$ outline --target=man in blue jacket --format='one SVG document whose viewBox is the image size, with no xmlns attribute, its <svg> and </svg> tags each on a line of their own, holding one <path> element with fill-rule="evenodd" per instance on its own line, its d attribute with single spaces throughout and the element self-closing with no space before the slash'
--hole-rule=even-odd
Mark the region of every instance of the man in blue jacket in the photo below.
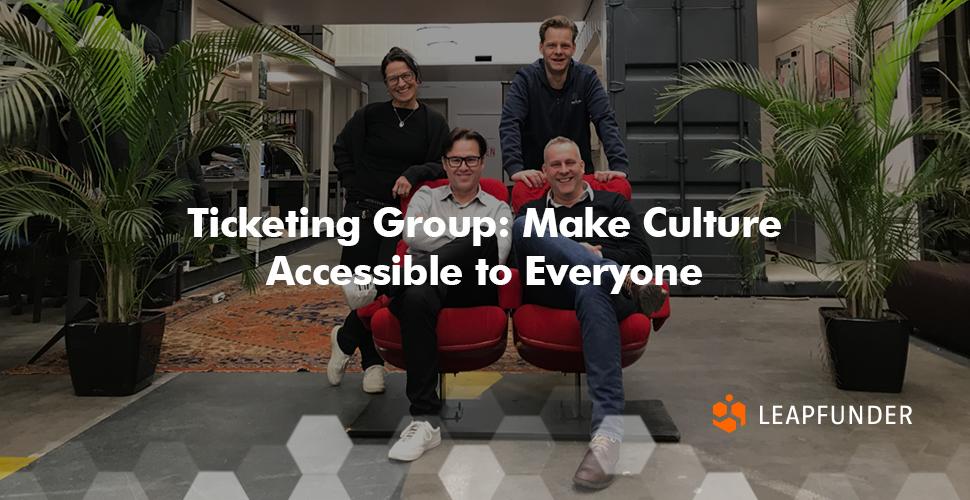
<svg viewBox="0 0 970 500">
<path fill-rule="evenodd" d="M 610 171 L 596 172 L 596 179 L 604 183 L 614 177 L 627 177 L 629 162 L 609 98 L 594 69 L 573 59 L 578 31 L 575 24 L 564 16 L 555 16 L 544 21 L 539 29 L 541 59 L 517 72 L 504 103 L 500 126 L 500 135 L 504 168 L 512 180 L 525 182 L 529 187 L 541 186 L 545 181 L 541 168 L 545 146 L 553 137 L 564 136 L 578 143 L 587 174 L 593 173 L 589 123 L 594 124 L 609 162 Z"/>
</svg>

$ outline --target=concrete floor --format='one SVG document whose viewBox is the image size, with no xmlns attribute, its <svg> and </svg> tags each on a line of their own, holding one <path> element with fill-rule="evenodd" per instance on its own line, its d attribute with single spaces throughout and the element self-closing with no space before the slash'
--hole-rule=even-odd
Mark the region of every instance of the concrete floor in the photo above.
<svg viewBox="0 0 970 500">
<path fill-rule="evenodd" d="M 570 480 L 586 444 L 546 441 L 449 441 L 412 464 L 390 463 L 386 457 L 389 441 L 347 439 L 343 429 L 370 398 L 403 395 L 404 376 L 389 375 L 387 395 L 369 396 L 360 391 L 360 373 L 350 373 L 341 387 L 330 388 L 323 373 L 162 375 L 149 390 L 125 399 L 74 398 L 68 376 L 0 376 L 0 457 L 39 456 L 38 460 L 0 482 L 0 498 L 252 498 L 455 498 L 530 498 L 752 499 L 970 500 L 970 362 L 919 340 L 912 341 L 906 383 L 902 395 L 840 392 L 830 380 L 821 361 L 817 307 L 836 304 L 834 300 L 785 301 L 752 299 L 673 298 L 671 320 L 651 337 L 645 357 L 624 372 L 627 399 L 662 399 L 683 435 L 680 444 L 630 444 L 624 447 L 623 475 L 609 488 L 596 494 L 574 488 Z M 835 425 L 827 420 L 797 425 L 761 425 L 758 407 L 776 405 L 907 405 L 912 407 L 912 425 Z M 25 360 L 56 330 L 56 312 L 46 325 L 29 325 L 29 317 L 0 316 L 0 370 Z M 568 396 L 572 378 L 553 374 L 506 374 L 481 398 Z M 746 425 L 729 434 L 712 425 L 712 406 L 729 394 L 747 406 Z M 330 241 L 292 258 L 291 263 L 333 264 L 340 247 Z"/>
</svg>

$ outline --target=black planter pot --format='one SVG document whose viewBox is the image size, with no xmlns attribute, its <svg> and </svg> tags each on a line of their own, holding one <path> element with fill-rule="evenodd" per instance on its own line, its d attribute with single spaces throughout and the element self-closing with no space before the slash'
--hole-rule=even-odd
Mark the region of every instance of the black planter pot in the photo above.
<svg viewBox="0 0 970 500">
<path fill-rule="evenodd" d="M 159 357 L 166 319 L 164 312 L 153 311 L 142 313 L 142 321 L 127 324 L 117 323 L 98 323 L 94 320 L 67 324 L 65 337 L 72 383 L 77 396 L 129 396 L 150 385 Z"/>
<path fill-rule="evenodd" d="M 837 387 L 844 390 L 873 392 L 898 393 L 902 391 L 908 356 L 910 328 L 909 320 L 897 312 L 889 311 L 903 319 L 890 319 L 876 320 L 843 318 L 836 316 L 845 309 L 830 307 L 819 308 L 822 330 L 825 334 L 830 356 L 834 367 Z"/>
</svg>

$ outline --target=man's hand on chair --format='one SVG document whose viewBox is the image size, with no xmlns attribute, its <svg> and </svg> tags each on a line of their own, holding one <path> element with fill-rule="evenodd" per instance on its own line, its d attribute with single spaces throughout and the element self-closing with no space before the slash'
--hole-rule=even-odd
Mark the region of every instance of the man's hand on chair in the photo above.
<svg viewBox="0 0 970 500">
<path fill-rule="evenodd" d="M 581 242 L 580 244 L 588 249 L 595 254 L 596 254 L 601 257 L 603 256 L 601 251 L 602 247 L 601 245 L 592 245 L 586 242 Z"/>
<path fill-rule="evenodd" d="M 510 177 L 513 182 L 524 182 L 530 188 L 535 188 L 544 185 L 546 181 L 544 173 L 538 170 L 531 169 L 520 171 Z"/>
<path fill-rule="evenodd" d="M 623 172 L 615 171 L 598 171 L 594 173 L 594 177 L 598 182 L 605 183 L 615 178 L 627 178 L 627 174 Z"/>
</svg>

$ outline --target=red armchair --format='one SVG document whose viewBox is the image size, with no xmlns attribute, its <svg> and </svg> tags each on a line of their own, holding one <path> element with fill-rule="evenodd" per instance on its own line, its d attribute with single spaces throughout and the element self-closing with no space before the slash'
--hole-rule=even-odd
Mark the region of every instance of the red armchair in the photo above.
<svg viewBox="0 0 970 500">
<path fill-rule="evenodd" d="M 500 305 L 457 309 L 443 309 L 439 314 L 437 330 L 440 373 L 453 373 L 481 369 L 495 362 L 504 354 L 508 340 L 508 310 L 514 310 L 515 339 L 520 357 L 541 368 L 578 373 L 585 372 L 580 331 L 574 312 L 521 305 L 522 289 L 517 271 L 513 270 L 510 283 L 498 287 Z M 573 415 L 564 415 L 565 407 L 543 399 L 520 398 L 499 401 L 486 398 L 471 400 L 445 401 L 444 380 L 442 376 L 441 383 L 443 431 L 453 439 L 554 439 L 589 440 L 589 421 L 577 407 Z M 372 398 L 347 430 L 351 438 L 386 438 L 398 434 L 407 422 L 407 398 Z M 382 296 L 376 303 L 357 311 L 361 318 L 372 330 L 375 344 L 382 357 L 392 365 L 405 368 L 399 323 L 386 307 L 390 300 Z M 681 435 L 660 401 L 627 401 L 627 410 L 641 414 L 654 441 L 678 441 Z M 628 365 L 642 356 L 650 330 L 650 319 L 642 315 L 635 315 L 620 323 L 623 340 L 623 366 Z M 503 201 L 508 199 L 507 186 L 493 179 L 482 179 L 481 187 Z M 514 207 L 546 193 L 544 188 L 531 193 L 520 184 L 513 191 Z M 669 303 L 652 318 L 657 329 L 669 315 Z M 630 185 L 625 181 L 609 183 L 605 190 L 625 189 L 625 196 L 630 197 Z M 540 417 L 543 423 L 538 430 L 531 420 L 505 419 L 509 415 Z M 403 256 L 406 248 L 402 241 L 397 254 Z M 432 187 L 443 185 L 446 181 L 428 183 Z M 596 189 L 604 189 L 599 183 L 591 181 Z M 626 440 L 636 441 L 636 436 L 627 435 Z M 406 211 L 408 199 L 401 204 Z"/>
<path fill-rule="evenodd" d="M 526 303 L 516 309 L 513 316 L 514 338 L 519 355 L 527 362 L 543 369 L 571 373 L 585 373 L 580 324 L 572 310 L 559 310 Z M 654 329 L 659 330 L 670 314 L 669 296 L 661 310 L 648 317 L 637 312 L 620 322 L 622 367 L 626 367 L 635 362 L 643 355 L 651 329 L 651 320 Z M 520 181 L 514 186 L 512 194 L 513 211 L 517 212 L 522 204 L 546 195 L 549 188 L 548 183 L 539 188 L 530 188 Z M 600 183 L 591 175 L 585 175 L 584 179 L 593 189 L 616 192 L 625 196 L 629 201 L 632 197 L 631 185 L 624 179 L 614 179 L 607 183 Z M 662 283 L 663 288 L 669 290 L 667 283 Z"/>
<path fill-rule="evenodd" d="M 508 283 L 498 287 L 499 306 L 482 306 L 467 308 L 445 308 L 439 313 L 436 331 L 439 351 L 439 370 L 442 374 L 477 370 L 488 366 L 500 359 L 506 350 L 508 338 L 508 311 L 519 306 L 521 299 L 521 288 L 517 273 L 513 273 L 513 279 Z M 400 323 L 385 305 L 390 301 L 383 297 L 367 310 L 362 309 L 358 311 L 363 321 L 368 316 L 376 348 L 385 361 L 400 368 L 405 369 Z M 501 181 L 485 178 L 480 181 L 480 187 L 503 202 L 508 202 L 508 189 Z M 412 189 L 412 196 L 423 184 L 433 188 L 448 184 L 448 180 L 443 179 L 420 184 Z M 403 240 L 398 243 L 397 253 L 403 260 L 407 247 Z M 402 211 L 406 213 L 410 197 L 402 201 Z M 467 276 L 462 279 L 475 279 Z"/>
</svg>

